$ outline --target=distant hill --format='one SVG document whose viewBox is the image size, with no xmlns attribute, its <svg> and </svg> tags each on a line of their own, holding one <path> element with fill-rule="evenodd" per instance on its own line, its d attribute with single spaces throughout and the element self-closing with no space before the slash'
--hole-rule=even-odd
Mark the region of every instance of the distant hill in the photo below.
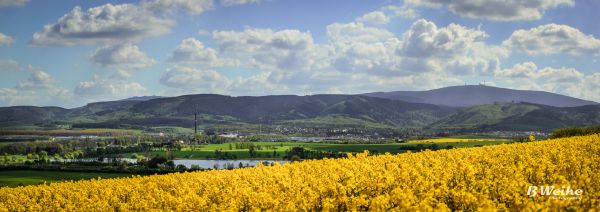
<svg viewBox="0 0 600 212">
<path fill-rule="evenodd" d="M 187 95 L 174 97 L 138 97 L 122 100 L 90 103 L 82 107 L 67 109 L 56 107 L 17 106 L 0 108 L 0 127 L 69 125 L 87 128 L 105 128 L 167 126 L 193 127 L 194 112 L 198 113 L 201 125 L 229 125 L 258 124 L 313 127 L 344 126 L 384 128 L 420 128 L 438 131 L 489 131 L 493 130 L 510 131 L 548 131 L 560 127 L 600 125 L 600 105 L 592 102 L 545 92 L 512 90 L 485 86 L 459 86 L 419 92 L 405 92 L 373 93 L 368 95 L 318 95 L 306 96 L 284 95 L 262 96 L 244 96 L 238 97 L 210 94 Z M 548 105 L 578 105 L 573 107 L 557 107 Z M 525 103 L 531 100 L 535 103 Z M 375 96 L 388 96 L 383 98 Z"/>
<path fill-rule="evenodd" d="M 119 101 L 144 101 L 160 98 L 165 98 L 162 96 L 158 96 L 152 95 L 154 96 L 136 96 L 120 100 L 116 100 Z"/>
<path fill-rule="evenodd" d="M 143 114 L 144 119 L 153 119 L 158 117 L 167 118 L 179 118 L 190 119 L 195 111 L 199 113 L 249 123 L 275 123 L 279 121 L 314 118 L 334 115 L 338 115 L 360 119 L 375 123 L 381 123 L 391 126 L 408 126 L 413 127 L 424 126 L 437 120 L 455 111 L 453 108 L 417 103 L 410 103 L 401 101 L 355 95 L 326 95 L 298 96 L 290 95 L 253 97 L 249 96 L 236 97 L 208 94 L 201 95 L 190 95 L 149 100 L 134 105 L 128 112 L 135 114 Z"/>
<path fill-rule="evenodd" d="M 8 112 L 0 113 L 0 124 L 5 123 L 33 124 L 40 122 L 56 122 L 67 123 L 83 127 L 118 127 L 122 125 L 153 126 L 174 126 L 191 127 L 194 112 L 198 112 L 203 122 L 210 124 L 247 123 L 284 124 L 295 119 L 294 124 L 303 122 L 307 123 L 329 121 L 332 126 L 338 122 L 343 121 L 350 124 L 354 122 L 358 125 L 365 124 L 393 127 L 422 127 L 432 123 L 454 112 L 455 108 L 418 103 L 411 103 L 403 101 L 357 95 L 328 95 L 296 96 L 292 95 L 252 97 L 248 96 L 236 97 L 208 94 L 155 98 L 146 101 L 126 100 L 90 103 L 85 106 L 73 109 L 28 107 L 34 112 L 18 112 L 24 110 L 14 106 L 0 109 Z M 27 114 L 37 114 L 32 118 Z"/>
<path fill-rule="evenodd" d="M 382 92 L 368 93 L 363 95 L 374 97 L 378 97 L 417 103 L 424 103 L 438 105 L 442 105 L 454 107 L 467 107 L 479 105 L 490 104 L 497 102 L 527 102 L 558 107 L 572 107 L 595 104 L 599 104 L 598 103 L 553 93 L 540 91 L 517 90 L 488 86 L 476 85 L 468 85 L 464 86 L 455 86 L 425 91 L 404 91 Z"/>
<path fill-rule="evenodd" d="M 0 107 L 0 127 L 10 127 L 17 124 L 26 124 L 35 123 L 53 120 L 59 120 L 64 118 L 66 114 L 69 110 L 64 108 L 56 107 L 47 107 L 25 106 L 15 106 L 11 107 Z"/>
<path fill-rule="evenodd" d="M 428 126 L 427 128 L 441 130 L 480 131 L 551 131 L 557 128 L 581 126 L 591 126 L 600 124 L 600 105 L 590 105 L 574 107 L 557 107 L 528 103 L 498 103 L 494 104 L 476 106 L 464 109 L 456 113 Z"/>
</svg>

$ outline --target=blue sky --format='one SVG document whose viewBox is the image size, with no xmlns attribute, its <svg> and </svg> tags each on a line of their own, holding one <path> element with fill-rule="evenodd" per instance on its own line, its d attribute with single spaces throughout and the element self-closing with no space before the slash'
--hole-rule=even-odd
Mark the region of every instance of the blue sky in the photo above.
<svg viewBox="0 0 600 212">
<path fill-rule="evenodd" d="M 600 39 L 599 1 L 549 0 L 512 1 L 486 0 L 474 1 L 458 0 L 441 3 L 436 0 L 358 0 L 354 1 L 232 0 L 53 1 L 33 0 L 0 0 L 0 106 L 25 105 L 75 107 L 94 101 L 104 101 L 144 95 L 171 96 L 196 93 L 214 93 L 238 96 L 245 95 L 340 93 L 351 94 L 378 91 L 409 90 L 425 90 L 454 85 L 477 84 L 484 81 L 489 85 L 518 89 L 543 90 L 600 102 Z"/>
</svg>

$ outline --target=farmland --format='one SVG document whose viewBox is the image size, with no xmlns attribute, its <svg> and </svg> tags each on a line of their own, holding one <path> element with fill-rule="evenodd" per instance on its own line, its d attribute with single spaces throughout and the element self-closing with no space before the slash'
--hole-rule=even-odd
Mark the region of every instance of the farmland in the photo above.
<svg viewBox="0 0 600 212">
<path fill-rule="evenodd" d="M 416 140 L 403 143 L 365 144 L 350 144 L 328 143 L 302 142 L 252 142 L 252 144 L 260 148 L 257 152 L 258 157 L 253 158 L 276 158 L 273 153 L 280 155 L 284 155 L 284 153 L 294 147 L 300 147 L 309 150 L 330 152 L 357 153 L 367 150 L 373 153 L 400 153 L 421 148 L 426 149 L 436 144 L 437 148 L 457 148 L 493 145 L 513 142 L 509 139 L 487 138 L 439 138 L 423 140 Z M 225 143 L 221 144 L 212 144 L 187 148 L 170 152 L 176 158 L 191 158 L 202 159 L 213 156 L 216 150 L 233 155 L 238 159 L 247 159 L 252 157 L 249 153 L 248 148 L 240 149 L 236 149 L 235 143 Z M 148 152 L 138 152 L 137 155 L 165 155 L 167 151 L 150 151 Z M 120 155 L 124 157 L 129 157 L 133 154 Z"/>
<path fill-rule="evenodd" d="M 12 211 L 71 210 L 265 210 L 465 210 L 483 210 L 494 209 L 519 211 L 552 208 L 558 210 L 590 210 L 598 207 L 600 196 L 600 185 L 594 180 L 600 178 L 600 134 L 502 145 L 390 155 L 369 156 L 365 153 L 341 159 L 310 160 L 275 166 L 202 172 L 180 173 L 154 176 L 70 182 L 47 185 L 0 189 L 0 208 Z M 583 189 L 583 194 L 574 197 L 580 200 L 568 201 L 534 193 L 528 196 L 528 187 L 539 185 L 568 186 L 574 189 Z"/>
<path fill-rule="evenodd" d="M 68 181 L 75 180 L 98 178 L 104 178 L 124 177 L 131 176 L 130 174 L 120 173 L 111 173 L 89 172 L 74 172 L 52 171 L 19 170 L 9 170 L 5 171 L 0 171 L 0 187 L 5 186 L 13 187 L 27 185 L 34 185 L 46 183 L 51 183 Z"/>
</svg>

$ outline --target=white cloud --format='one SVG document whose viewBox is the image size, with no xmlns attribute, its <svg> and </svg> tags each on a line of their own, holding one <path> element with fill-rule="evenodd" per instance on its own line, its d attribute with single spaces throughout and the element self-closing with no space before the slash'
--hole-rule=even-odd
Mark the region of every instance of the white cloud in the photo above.
<svg viewBox="0 0 600 212">
<path fill-rule="evenodd" d="M 0 46 L 4 46 L 2 45 L 8 46 L 12 46 L 10 45 L 14 44 L 15 40 L 10 36 L 6 35 L 2 33 L 0 33 Z"/>
<path fill-rule="evenodd" d="M 221 5 L 228 7 L 231 6 L 236 6 L 250 4 L 258 4 L 265 0 L 221 0 Z"/>
<path fill-rule="evenodd" d="M 345 45 L 336 45 L 334 56 L 333 66 L 338 70 L 342 72 L 352 72 L 356 73 L 361 72 L 384 75 L 389 75 L 390 73 L 401 74 L 400 59 L 395 53 L 396 48 L 399 44 L 398 39 L 391 39 L 384 42 L 369 43 L 357 42 L 350 42 Z"/>
<path fill-rule="evenodd" d="M 500 69 L 500 62 L 499 58 L 492 58 L 470 57 L 463 57 L 449 62 L 444 69 L 450 73 L 455 75 L 470 76 L 478 74 L 485 75 L 493 74 L 495 71 Z"/>
<path fill-rule="evenodd" d="M 161 84 L 174 88 L 181 88 L 185 89 L 189 91 L 200 92 L 213 92 L 220 93 L 227 89 L 231 84 L 231 80 L 217 72 L 213 70 L 207 69 L 199 69 L 188 67 L 176 66 L 167 70 L 163 75 L 160 80 Z"/>
<path fill-rule="evenodd" d="M 10 59 L 0 59 L 0 73 L 5 72 L 14 72 L 23 70 L 23 68 L 19 65 L 17 61 Z"/>
<path fill-rule="evenodd" d="M 417 11 L 413 8 L 409 7 L 405 5 L 401 6 L 390 5 L 383 8 L 383 10 L 392 12 L 394 16 L 407 18 L 409 19 L 413 19 L 419 17 L 419 15 Z"/>
<path fill-rule="evenodd" d="M 0 8 L 2 7 L 6 7 L 15 6 L 20 7 L 26 5 L 29 0 L 0 0 Z"/>
<path fill-rule="evenodd" d="M 572 93 L 574 93 L 581 98 L 586 99 L 595 100 L 596 102 L 600 102 L 600 73 L 597 73 L 597 72 L 590 75 L 586 75 L 583 81 L 583 88 L 581 89 L 577 89 Z"/>
<path fill-rule="evenodd" d="M 404 41 L 401 48 L 398 50 L 399 54 L 408 57 L 414 57 L 418 58 L 431 57 L 450 58 L 456 55 L 464 55 L 472 48 L 475 43 L 480 42 L 487 37 L 486 33 L 477 29 L 469 29 L 463 26 L 455 24 L 451 24 L 443 28 L 439 28 L 432 22 L 422 19 L 420 19 L 413 23 L 410 29 L 404 35 Z"/>
<path fill-rule="evenodd" d="M 385 29 L 374 27 L 365 26 L 363 23 L 353 22 L 349 23 L 334 23 L 327 26 L 327 36 L 330 42 L 336 44 L 352 43 L 354 42 L 371 43 L 384 42 L 390 39 L 394 39 L 395 38 L 394 34 Z"/>
<path fill-rule="evenodd" d="M 126 77 L 129 76 L 132 70 L 141 69 L 149 67 L 155 64 L 156 62 L 141 51 L 139 49 L 136 45 L 130 44 L 122 44 L 118 45 L 110 46 L 105 46 L 98 49 L 92 54 L 90 59 L 95 63 L 101 66 L 111 68 L 117 69 L 120 73 Z"/>
<path fill-rule="evenodd" d="M 497 70 L 496 75 L 498 81 L 513 88 L 536 90 L 541 90 L 558 93 L 580 98 L 591 100 L 600 101 L 600 88 L 598 84 L 600 81 L 600 74 L 596 73 L 586 74 L 576 69 L 572 68 L 562 67 L 558 68 L 550 67 L 539 68 L 534 62 L 526 62 L 517 64 L 512 67 L 507 69 Z"/>
<path fill-rule="evenodd" d="M 405 5 L 409 7 L 413 7 L 446 8 L 453 13 L 462 17 L 493 20 L 496 21 L 519 21 L 523 20 L 527 21 L 534 20 L 538 20 L 542 18 L 546 10 L 561 6 L 574 6 L 576 0 L 455 0 L 451 1 L 439 0 L 405 0 Z"/>
<path fill-rule="evenodd" d="M 414 22 L 408 31 L 404 33 L 401 40 L 401 44 L 397 49 L 396 53 L 403 58 L 400 68 L 406 73 L 435 72 L 445 71 L 457 75 L 486 75 L 491 74 L 500 67 L 499 58 L 506 57 L 508 54 L 504 49 L 499 47 L 486 45 L 483 40 L 489 36 L 483 31 L 479 29 L 472 29 L 456 24 L 452 23 L 445 27 L 438 27 L 435 23 L 422 19 Z"/>
<path fill-rule="evenodd" d="M 213 9 L 214 5 L 213 4 L 213 0 L 146 0 L 141 3 L 146 8 L 163 13 L 173 13 L 177 11 L 184 11 L 192 15 L 198 15 L 208 10 Z"/>
<path fill-rule="evenodd" d="M 37 89 L 47 89 L 52 87 L 55 82 L 55 81 L 48 73 L 41 71 L 37 70 L 32 72 L 27 80 L 22 81 L 18 83 L 19 84 L 15 87 L 18 89 L 28 90 Z"/>
<path fill-rule="evenodd" d="M 175 22 L 171 17 L 181 11 L 191 15 L 198 15 L 213 8 L 213 0 L 143 0 L 138 4 L 107 4 L 83 10 L 78 6 L 74 8 L 68 13 L 59 19 L 57 23 L 45 25 L 42 30 L 34 34 L 30 44 L 42 46 L 67 46 L 80 45 L 113 44 L 127 42 L 138 41 L 147 37 L 158 36 L 169 33 Z"/>
<path fill-rule="evenodd" d="M 579 30 L 566 25 L 548 24 L 525 30 L 518 30 L 512 33 L 512 34 L 503 44 L 506 48 L 525 52 L 530 55 L 534 55 L 541 54 L 545 55 L 550 54 L 564 53 L 574 55 L 590 54 L 594 55 L 600 53 L 600 40 L 596 39 L 593 35 L 586 35 Z"/>
<path fill-rule="evenodd" d="M 158 17 L 153 13 L 145 8 L 130 4 L 123 4 L 117 5 L 108 4 L 91 8 L 86 11 L 82 11 L 81 7 L 76 7 L 59 19 L 57 23 L 44 26 L 43 30 L 34 34 L 31 43 L 34 45 L 57 46 L 87 45 L 121 43 L 125 41 L 136 41 L 145 37 L 162 35 L 170 32 L 170 27 L 174 25 L 174 21 Z"/>
<path fill-rule="evenodd" d="M 389 23 L 391 19 L 392 18 L 387 17 L 385 13 L 381 11 L 374 11 L 369 13 L 368 13 L 356 19 L 357 23 L 358 22 L 375 25 L 385 25 Z"/>
<path fill-rule="evenodd" d="M 8 88 L 0 88 L 0 105 L 8 106 L 21 105 L 68 105 L 72 104 L 72 96 L 71 92 L 61 87 L 51 75 L 30 65 L 23 67 L 9 60 L 8 64 L 18 71 L 24 71 L 29 73 L 29 77 L 27 79 L 19 81 L 15 86 Z"/>
<path fill-rule="evenodd" d="M 511 68 L 496 71 L 496 76 L 504 77 L 517 78 L 525 78 L 529 79 L 540 80 L 547 84 L 560 83 L 576 83 L 580 82 L 584 75 L 584 74 L 577 70 L 573 68 L 557 68 L 547 67 L 539 69 L 535 63 L 531 62 L 522 63 L 516 64 Z"/>
<path fill-rule="evenodd" d="M 219 51 L 225 56 L 235 58 L 245 63 L 262 70 L 293 70 L 304 69 L 312 65 L 310 54 L 314 46 L 312 37 L 310 33 L 296 30 L 288 30 L 274 31 L 270 29 L 254 29 L 250 28 L 243 31 L 217 31 L 213 32 L 213 38 L 219 47 Z"/>
<path fill-rule="evenodd" d="M 210 90 L 217 90 L 221 92 L 248 93 L 251 88 L 256 88 L 250 84 L 267 85 L 262 88 L 276 88 L 280 92 L 300 93 L 354 91 L 359 92 L 370 91 L 374 89 L 391 90 L 397 89 L 434 88 L 439 86 L 462 82 L 455 75 L 467 75 L 472 76 L 493 74 L 500 66 L 499 58 L 507 55 L 503 48 L 486 45 L 483 41 L 488 35 L 479 29 L 471 29 L 453 23 L 445 27 L 437 27 L 434 23 L 423 20 L 417 20 L 409 31 L 399 37 L 384 29 L 358 22 L 330 24 L 327 28 L 328 42 L 323 44 L 314 44 L 310 34 L 294 30 L 273 31 L 268 29 L 255 29 L 249 28 L 243 31 L 213 31 L 213 38 L 219 47 L 214 54 L 198 42 L 187 41 L 197 47 L 188 49 L 201 49 L 198 61 L 204 61 L 199 68 L 183 67 L 184 63 L 177 63 L 178 68 L 169 70 L 163 77 L 161 82 L 175 88 L 182 88 L 191 85 L 199 86 L 206 83 L 192 84 L 193 81 L 203 82 L 207 77 L 219 83 L 218 88 L 209 83 Z M 260 71 L 256 74 L 242 79 L 228 78 L 211 69 L 210 65 L 214 59 L 223 57 L 240 60 L 240 67 L 252 66 Z M 196 76 L 197 80 L 190 80 L 188 76 Z M 252 84 L 247 78 L 253 78 Z M 286 63 L 281 61 L 295 61 Z"/>
<path fill-rule="evenodd" d="M 146 94 L 146 88 L 140 84 L 136 82 L 130 82 L 128 81 L 102 77 L 96 75 L 89 81 L 85 81 L 81 82 L 74 88 L 74 93 L 77 97 L 85 99 L 89 101 L 97 101 L 114 100 L 120 98 L 125 98 L 133 96 L 138 96 Z"/>
<path fill-rule="evenodd" d="M 183 40 L 180 44 L 172 54 L 169 59 L 170 62 L 182 65 L 182 64 L 189 65 L 199 65 L 205 67 L 212 67 L 233 66 L 237 65 L 236 61 L 230 60 L 220 57 L 215 49 L 211 48 L 205 47 L 202 42 L 194 38 L 188 38 Z"/>
</svg>

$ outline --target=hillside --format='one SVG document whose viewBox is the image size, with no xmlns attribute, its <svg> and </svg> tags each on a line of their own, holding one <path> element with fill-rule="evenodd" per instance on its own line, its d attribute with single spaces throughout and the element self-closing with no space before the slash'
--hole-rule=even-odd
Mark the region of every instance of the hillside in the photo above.
<svg viewBox="0 0 600 212">
<path fill-rule="evenodd" d="M 33 120 L 25 116 L 13 117 L 5 113 L 2 120 L 17 121 L 22 124 L 27 123 L 33 124 L 37 121 L 58 121 L 86 127 L 117 127 L 121 125 L 157 126 L 166 125 L 188 127 L 192 127 L 193 112 L 198 112 L 202 123 L 219 123 L 223 124 L 232 123 L 264 123 L 269 124 L 286 123 L 291 120 L 309 121 L 314 120 L 328 120 L 337 121 L 341 118 L 351 120 L 362 120 L 356 125 L 376 124 L 394 127 L 421 127 L 434 122 L 454 112 L 454 108 L 417 103 L 411 103 L 395 100 L 355 95 L 329 95 L 297 96 L 289 95 L 252 97 L 248 96 L 236 97 L 208 94 L 201 94 L 151 99 L 146 101 L 119 101 L 91 103 L 83 107 L 68 110 L 63 108 L 60 116 L 55 116 Z M 337 117 L 331 120 L 327 117 Z M 3 110 L 11 110 L 10 107 Z"/>
<path fill-rule="evenodd" d="M 114 101 L 90 103 L 82 107 L 67 109 L 56 107 L 41 107 L 21 106 L 0 108 L 0 126 L 52 126 L 56 124 L 69 124 L 75 127 L 94 128 L 146 127 L 159 126 L 175 126 L 192 128 L 194 113 L 199 114 L 199 124 L 204 126 L 227 125 L 259 124 L 310 127 L 361 127 L 384 128 L 422 128 L 435 130 L 480 131 L 500 130 L 511 131 L 550 131 L 555 128 L 575 126 L 586 126 L 600 124 L 600 104 L 571 107 L 557 107 L 535 103 L 513 102 L 502 103 L 498 102 L 461 108 L 360 95 L 318 95 L 306 96 L 284 95 L 262 96 L 242 96 L 238 97 L 210 94 L 198 94 L 173 97 L 145 97 Z M 461 86 L 432 90 L 428 96 L 424 94 L 424 98 L 431 98 L 453 90 L 476 89 L 479 96 L 484 94 L 479 91 L 492 90 L 500 90 L 504 92 L 522 92 L 511 90 L 484 86 L 468 87 Z M 589 102 L 559 95 L 541 92 L 536 100 L 558 103 L 548 98 L 569 99 L 564 105 Z M 449 105 L 463 100 L 471 104 L 481 100 L 471 96 L 464 99 L 452 100 Z M 522 91 L 531 94 L 537 92 Z M 443 100 L 449 97 L 438 97 Z"/>
<path fill-rule="evenodd" d="M 600 105 L 591 105 L 575 107 L 566 107 L 562 108 L 529 103 L 497 103 L 495 104 L 477 106 L 461 110 L 427 127 L 431 129 L 444 130 L 490 131 L 545 131 L 549 132 L 556 128 L 580 126 L 588 126 L 600 124 Z"/>
<path fill-rule="evenodd" d="M 553 93 L 541 91 L 518 90 L 487 86 L 467 85 L 465 86 L 454 86 L 425 91 L 405 91 L 383 92 L 368 93 L 363 95 L 369 96 L 385 98 L 410 102 L 449 106 L 456 107 L 467 107 L 486 104 L 492 104 L 496 102 L 527 102 L 558 107 L 572 107 L 596 104 L 598 103 Z"/>
<path fill-rule="evenodd" d="M 55 120 L 59 120 L 65 117 L 65 115 L 69 110 L 64 108 L 56 107 L 47 107 L 25 106 L 15 106 L 11 107 L 0 107 L 0 126 L 5 127 L 10 127 L 14 125 L 22 124 L 26 124 L 50 121 Z"/>
<path fill-rule="evenodd" d="M 138 103 L 127 110 L 129 116 L 126 122 L 133 124 L 168 122 L 178 125 L 189 126 L 195 111 L 201 114 L 205 121 L 260 123 L 275 123 L 286 120 L 309 119 L 334 115 L 339 115 L 351 118 L 355 118 L 374 123 L 382 123 L 389 126 L 409 126 L 413 127 L 424 126 L 437 120 L 451 113 L 454 109 L 445 107 L 377 98 L 348 95 L 282 96 L 244 97 L 235 97 L 207 94 L 193 95 L 155 99 Z M 116 114 L 118 116 L 121 111 L 115 111 L 106 115 Z"/>
</svg>

